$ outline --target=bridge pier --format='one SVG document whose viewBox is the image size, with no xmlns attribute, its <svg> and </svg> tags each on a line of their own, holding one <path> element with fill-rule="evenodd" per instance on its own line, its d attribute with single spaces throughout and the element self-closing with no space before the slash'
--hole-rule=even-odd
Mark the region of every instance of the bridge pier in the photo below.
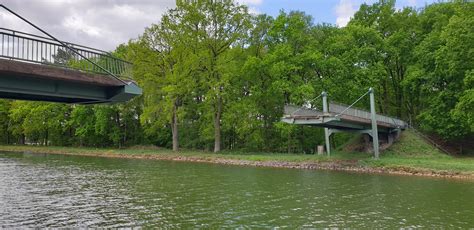
<svg viewBox="0 0 474 230">
<path fill-rule="evenodd" d="M 401 131 L 400 129 L 395 129 L 393 130 L 389 131 L 391 132 L 386 133 L 387 143 L 389 146 L 393 144 L 395 141 L 399 139 Z"/>
<path fill-rule="evenodd" d="M 364 134 L 362 134 L 363 144 L 365 153 L 366 152 L 370 152 L 373 150 L 371 149 L 372 143 L 370 134 L 366 133 Z"/>
<path fill-rule="evenodd" d="M 391 130 L 388 132 L 382 132 L 378 133 L 380 150 L 384 150 L 391 146 L 395 141 L 399 139 L 401 131 L 400 129 L 394 129 L 396 130 Z M 369 152 L 374 152 L 373 145 L 374 147 L 374 139 L 371 132 L 367 132 L 362 135 L 362 139 L 364 148 L 364 151 Z"/>
<path fill-rule="evenodd" d="M 389 134 L 387 134 L 387 142 L 389 145 L 393 144 L 394 140 L 393 134 L 392 136 L 389 132 Z"/>
<path fill-rule="evenodd" d="M 330 151 L 330 138 L 333 134 L 342 132 L 346 132 L 357 133 L 362 134 L 363 150 L 365 152 L 369 152 L 374 153 L 374 147 L 375 145 L 373 136 L 373 132 L 371 129 L 359 130 L 343 130 L 331 128 L 325 128 L 325 139 L 326 151 L 329 156 L 330 152 L 326 150 L 329 149 Z M 378 141 L 379 151 L 384 150 L 391 146 L 395 141 L 399 139 L 401 133 L 401 129 L 393 129 L 389 130 L 383 130 L 377 134 L 379 138 Z"/>
</svg>

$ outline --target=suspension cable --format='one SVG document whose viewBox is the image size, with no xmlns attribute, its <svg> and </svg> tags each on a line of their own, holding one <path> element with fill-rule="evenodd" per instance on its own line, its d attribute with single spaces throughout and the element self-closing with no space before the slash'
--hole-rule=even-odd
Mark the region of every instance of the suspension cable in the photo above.
<svg viewBox="0 0 474 230">
<path fill-rule="evenodd" d="M 372 91 L 371 90 L 370 88 L 368 91 L 361 96 L 349 106 L 341 112 L 339 114 L 335 115 L 337 117 L 341 115 L 346 111 L 353 106 L 358 102 L 365 96 Z"/>
<path fill-rule="evenodd" d="M 322 93 L 320 94 L 316 97 L 308 101 L 311 102 L 312 102 L 318 99 L 319 98 L 324 94 Z M 292 116 L 296 113 L 300 111 L 300 110 L 304 108 L 303 106 L 299 108 L 290 114 L 290 116 Z M 310 109 L 312 109 L 311 107 Z"/>
<path fill-rule="evenodd" d="M 290 117 L 293 117 L 295 113 L 299 112 L 303 107 L 301 107 L 299 108 L 290 114 Z"/>
<path fill-rule="evenodd" d="M 70 50 L 92 64 L 108 74 L 117 80 L 118 80 L 126 85 L 127 83 L 111 72 L 94 62 L 89 59 L 83 55 L 75 49 L 71 47 L 45 31 L 31 22 L 13 11 L 2 4 L 0 4 L 0 6 L 9 12 L 22 20 L 36 29 L 43 33 Z"/>
<path fill-rule="evenodd" d="M 323 94 L 322 93 L 320 94 L 316 97 L 308 101 L 311 103 L 320 98 Z"/>
</svg>

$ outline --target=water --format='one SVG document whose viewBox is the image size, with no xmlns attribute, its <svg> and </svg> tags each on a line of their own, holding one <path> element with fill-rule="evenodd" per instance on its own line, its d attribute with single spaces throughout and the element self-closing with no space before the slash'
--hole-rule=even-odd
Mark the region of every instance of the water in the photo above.
<svg viewBox="0 0 474 230">
<path fill-rule="evenodd" d="M 181 228 L 198 227 L 206 228 L 225 227 L 289 227 L 398 227 L 474 227 L 474 181 L 468 181 L 399 176 L 377 175 L 321 171 L 245 167 L 159 161 L 116 159 L 52 155 L 0 153 L 0 228 L 25 227 L 149 227 Z"/>
</svg>

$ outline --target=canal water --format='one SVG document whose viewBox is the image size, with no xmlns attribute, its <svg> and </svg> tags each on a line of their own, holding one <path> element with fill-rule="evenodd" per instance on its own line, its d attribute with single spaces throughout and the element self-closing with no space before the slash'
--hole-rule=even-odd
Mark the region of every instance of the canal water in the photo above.
<svg viewBox="0 0 474 230">
<path fill-rule="evenodd" d="M 143 227 L 184 228 L 249 227 L 254 228 L 277 227 L 357 227 L 361 228 L 372 227 L 455 227 L 474 228 L 474 181 L 453 180 L 403 176 L 377 175 L 322 171 L 243 167 L 193 163 L 84 157 L 55 155 L 0 153 L 0 228 L 49 227 Z"/>
</svg>

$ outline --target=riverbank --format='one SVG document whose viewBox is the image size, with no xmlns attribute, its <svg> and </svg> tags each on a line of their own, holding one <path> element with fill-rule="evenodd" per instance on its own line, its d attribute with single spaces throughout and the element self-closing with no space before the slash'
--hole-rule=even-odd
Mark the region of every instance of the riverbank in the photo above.
<svg viewBox="0 0 474 230">
<path fill-rule="evenodd" d="M 332 170 L 368 173 L 386 173 L 404 175 L 418 175 L 423 176 L 474 179 L 474 157 L 456 157 L 445 155 L 423 141 L 410 132 L 405 132 L 399 142 L 395 144 L 383 153 L 378 161 L 373 159 L 370 153 L 350 153 L 337 151 L 329 157 L 313 155 L 293 154 L 250 153 L 236 152 L 229 152 L 215 153 L 187 150 L 176 152 L 166 149 L 151 147 L 136 147 L 125 149 L 108 149 L 61 147 L 27 146 L 0 146 L 0 151 L 56 154 L 101 157 L 181 161 L 210 163 L 232 165 L 287 168 Z"/>
</svg>

